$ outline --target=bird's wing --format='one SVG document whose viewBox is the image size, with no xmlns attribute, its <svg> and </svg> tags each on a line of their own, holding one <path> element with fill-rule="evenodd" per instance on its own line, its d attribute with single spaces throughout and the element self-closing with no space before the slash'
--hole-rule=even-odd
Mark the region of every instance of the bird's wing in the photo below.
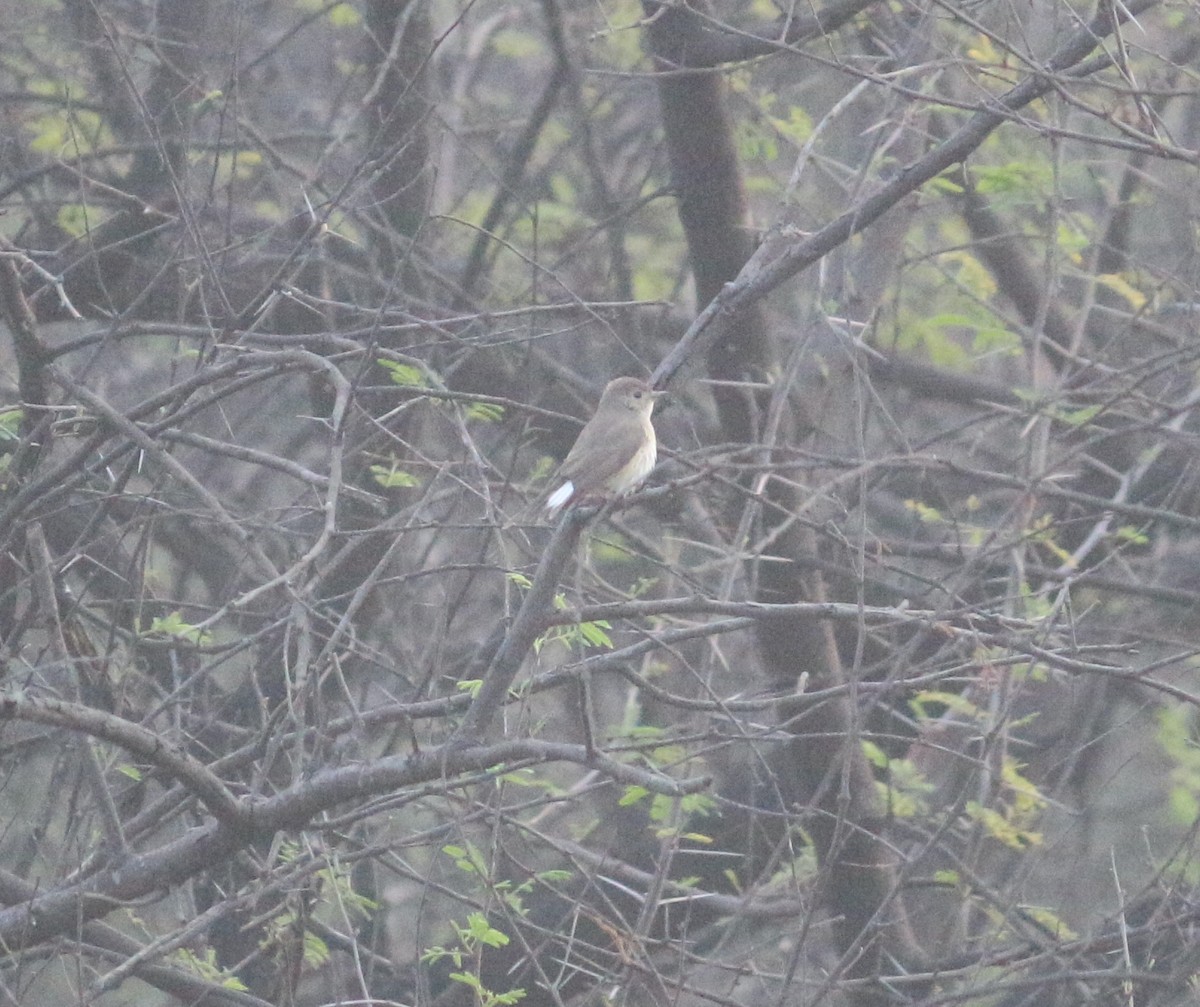
<svg viewBox="0 0 1200 1007">
<path fill-rule="evenodd" d="M 590 424 L 585 427 L 560 468 L 561 475 L 573 482 L 577 493 L 592 492 L 605 486 L 609 479 L 618 474 L 634 458 L 644 442 L 644 431 L 640 423 L 624 425 L 615 432 Z"/>
</svg>

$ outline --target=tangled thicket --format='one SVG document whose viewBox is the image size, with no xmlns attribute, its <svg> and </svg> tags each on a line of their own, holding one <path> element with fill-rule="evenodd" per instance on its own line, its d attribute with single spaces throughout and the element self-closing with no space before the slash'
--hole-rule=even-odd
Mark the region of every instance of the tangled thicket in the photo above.
<svg viewBox="0 0 1200 1007">
<path fill-rule="evenodd" d="M 1195 743 L 1200 480 L 1196 480 L 1200 21 L 1194 0 L 991 5 L 847 0 L 809 5 L 472 0 L 32 0 L 0 13 L 0 719 L 0 997 L 5 1003 L 478 1004 L 1068 1005 L 1193 1003 L 1200 770 Z M 609 377 L 640 375 L 671 394 L 657 416 L 661 464 L 641 492 L 608 508 L 541 518 L 549 478 Z"/>
</svg>

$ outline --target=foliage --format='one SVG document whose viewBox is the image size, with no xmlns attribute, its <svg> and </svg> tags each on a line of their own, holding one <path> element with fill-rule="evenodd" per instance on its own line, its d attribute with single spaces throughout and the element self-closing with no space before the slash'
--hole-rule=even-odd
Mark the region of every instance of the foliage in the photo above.
<svg viewBox="0 0 1200 1007">
<path fill-rule="evenodd" d="M 487 989 L 477 974 L 463 970 L 464 961 L 476 955 L 482 947 L 502 948 L 509 944 L 510 938 L 504 933 L 492 927 L 482 913 L 471 913 L 464 927 L 452 922 L 451 927 L 457 933 L 458 945 L 448 949 L 439 945 L 428 949 L 422 956 L 422 962 L 435 963 L 444 958 L 450 959 L 457 971 L 450 972 L 450 979 L 471 989 L 480 1007 L 507 1007 L 524 999 L 525 991 L 519 987 L 500 994 Z"/>
<path fill-rule="evenodd" d="M 0 988 L 12 1003 L 118 1003 L 158 996 L 189 1003 L 446 1002 L 547 1007 L 583 1002 L 976 1003 L 1191 1002 L 1200 785 L 1197 739 L 1197 352 L 1195 3 L 991 5 L 770 4 L 339 2 L 29 3 L 0 7 L 5 142 L 0 147 L 0 887 Z M 670 394 L 655 405 L 658 468 L 636 492 L 543 518 L 547 486 L 607 379 L 636 373 Z"/>
</svg>

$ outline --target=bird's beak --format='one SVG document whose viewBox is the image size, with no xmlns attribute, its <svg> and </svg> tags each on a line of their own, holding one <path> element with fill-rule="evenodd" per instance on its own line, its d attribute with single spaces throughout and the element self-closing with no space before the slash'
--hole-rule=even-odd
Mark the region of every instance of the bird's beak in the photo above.
<svg viewBox="0 0 1200 1007">
<path fill-rule="evenodd" d="M 670 393 L 665 389 L 663 390 L 651 390 L 651 398 L 656 401 L 666 397 Z"/>
</svg>

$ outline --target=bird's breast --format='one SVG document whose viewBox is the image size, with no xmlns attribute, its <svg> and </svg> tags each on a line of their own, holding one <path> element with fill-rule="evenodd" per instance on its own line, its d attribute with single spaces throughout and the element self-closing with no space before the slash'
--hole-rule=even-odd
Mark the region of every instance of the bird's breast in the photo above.
<svg viewBox="0 0 1200 1007">
<path fill-rule="evenodd" d="M 626 465 L 609 480 L 607 488 L 610 493 L 622 494 L 630 491 L 642 482 L 655 466 L 656 460 L 656 440 L 651 434 Z"/>
</svg>

